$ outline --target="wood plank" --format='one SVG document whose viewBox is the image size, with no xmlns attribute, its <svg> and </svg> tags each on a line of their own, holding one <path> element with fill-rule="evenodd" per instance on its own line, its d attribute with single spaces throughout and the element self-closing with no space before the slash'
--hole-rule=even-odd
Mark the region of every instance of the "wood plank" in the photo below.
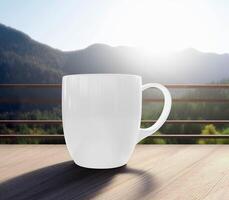
<svg viewBox="0 0 229 200">
<path fill-rule="evenodd" d="M 174 199 L 197 200 L 205 199 L 214 200 L 218 199 L 229 200 L 229 146 L 225 145 L 137 145 L 136 149 L 131 159 L 126 166 L 120 168 L 109 170 L 92 170 L 79 167 L 72 162 L 65 145 L 0 145 L 0 199 L 59 199 L 107 199 L 111 200 L 124 199 L 128 200 L 141 199 Z"/>
</svg>

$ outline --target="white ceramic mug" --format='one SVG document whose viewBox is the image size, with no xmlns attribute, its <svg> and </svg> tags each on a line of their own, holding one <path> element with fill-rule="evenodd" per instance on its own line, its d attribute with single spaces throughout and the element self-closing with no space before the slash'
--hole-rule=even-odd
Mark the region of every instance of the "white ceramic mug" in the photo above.
<svg viewBox="0 0 229 200">
<path fill-rule="evenodd" d="M 141 140 L 157 131 L 165 122 L 169 114 L 171 107 L 171 96 L 169 92 L 163 85 L 156 83 L 150 83 L 142 86 L 142 81 L 141 77 L 136 75 L 116 74 L 80 74 L 78 75 L 69 75 L 63 77 L 62 86 L 62 114 L 64 133 L 66 144 L 70 154 L 76 164 L 83 167 L 102 169 L 119 167 L 127 163 L 137 143 Z M 156 88 L 161 90 L 164 95 L 164 107 L 160 117 L 155 124 L 148 128 L 144 129 L 140 128 L 142 108 L 142 91 L 148 88 Z"/>
</svg>

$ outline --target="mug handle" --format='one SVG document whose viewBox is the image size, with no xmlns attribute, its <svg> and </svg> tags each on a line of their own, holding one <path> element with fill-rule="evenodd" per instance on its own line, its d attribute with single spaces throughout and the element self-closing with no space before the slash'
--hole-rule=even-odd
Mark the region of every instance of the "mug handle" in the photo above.
<svg viewBox="0 0 229 200">
<path fill-rule="evenodd" d="M 156 123 L 151 126 L 152 127 L 141 129 L 143 128 L 140 128 L 139 133 L 137 140 L 137 143 L 141 141 L 143 139 L 151 135 L 157 131 L 165 122 L 168 117 L 168 116 L 170 112 L 172 103 L 172 99 L 170 93 L 168 89 L 162 85 L 157 83 L 149 83 L 142 86 L 142 91 L 143 91 L 149 88 L 156 88 L 160 90 L 163 93 L 164 97 L 164 105 L 163 110 L 159 118 L 156 122 Z"/>
</svg>

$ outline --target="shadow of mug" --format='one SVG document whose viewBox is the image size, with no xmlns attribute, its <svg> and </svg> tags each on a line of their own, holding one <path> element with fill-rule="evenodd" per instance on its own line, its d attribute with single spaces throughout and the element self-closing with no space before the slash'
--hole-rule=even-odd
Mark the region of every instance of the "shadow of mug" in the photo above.
<svg viewBox="0 0 229 200">
<path fill-rule="evenodd" d="M 130 193 L 126 189 L 126 194 L 125 199 L 129 198 L 130 199 L 138 199 L 142 198 L 146 195 L 153 190 L 153 176 L 145 171 L 132 168 L 125 166 L 114 169 L 88 169 L 80 167 L 76 165 L 72 161 L 65 162 L 43 168 L 30 172 L 8 180 L 4 182 L 0 183 L 0 200 L 11 199 L 9 200 L 16 199 L 18 200 L 23 199 L 70 199 L 89 199 L 94 198 L 100 193 L 105 191 L 107 186 L 111 184 L 112 180 L 116 175 L 121 174 L 132 174 L 137 176 L 137 180 L 138 184 L 136 189 Z"/>
</svg>

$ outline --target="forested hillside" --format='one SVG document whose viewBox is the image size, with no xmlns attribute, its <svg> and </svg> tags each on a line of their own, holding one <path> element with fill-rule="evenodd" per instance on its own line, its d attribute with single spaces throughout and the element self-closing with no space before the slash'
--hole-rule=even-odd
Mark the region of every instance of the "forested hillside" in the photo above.
<svg viewBox="0 0 229 200">
<path fill-rule="evenodd" d="M 143 82 L 180 83 L 228 83 L 229 73 L 229 54 L 202 53 L 194 49 L 188 49 L 178 52 L 163 55 L 145 54 L 139 49 L 123 46 L 117 47 L 113 47 L 103 44 L 95 44 L 80 50 L 65 52 L 40 43 L 34 40 L 27 35 L 19 31 L 1 24 L 0 25 L 0 83 L 61 83 L 62 76 L 68 74 L 91 73 L 120 73 L 137 74 L 143 76 Z M 61 110 L 60 105 L 55 104 L 41 105 L 39 104 L 5 103 L 0 105 L 0 119 L 61 119 Z M 219 103 L 215 104 L 199 103 L 177 103 L 173 105 L 170 119 L 228 119 L 229 113 L 229 108 L 227 104 Z M 61 89 L 1 89 L 0 94 L 0 98 L 16 99 L 19 103 L 21 99 L 60 99 L 61 93 Z M 25 125 L 19 126 L 5 125 L 1 125 L 0 134 L 11 134 L 15 133 L 28 134 L 62 134 L 62 130 L 61 126 L 39 126 Z M 217 97 L 222 98 L 229 98 L 228 90 L 213 91 L 203 90 L 181 91 L 173 91 L 173 97 L 186 98 L 191 97 L 202 98 L 200 97 L 211 98 Z M 206 128 L 201 125 L 165 125 L 160 131 L 163 133 L 192 133 L 199 134 Z M 152 104 L 144 104 L 143 109 L 143 119 L 157 119 L 160 113 L 161 105 Z M 218 134 L 226 131 L 228 126 L 223 125 L 213 128 Z M 156 94 L 148 92 L 148 97 L 155 97 Z M 188 142 L 186 141 L 172 141 L 175 142 Z"/>
</svg>

